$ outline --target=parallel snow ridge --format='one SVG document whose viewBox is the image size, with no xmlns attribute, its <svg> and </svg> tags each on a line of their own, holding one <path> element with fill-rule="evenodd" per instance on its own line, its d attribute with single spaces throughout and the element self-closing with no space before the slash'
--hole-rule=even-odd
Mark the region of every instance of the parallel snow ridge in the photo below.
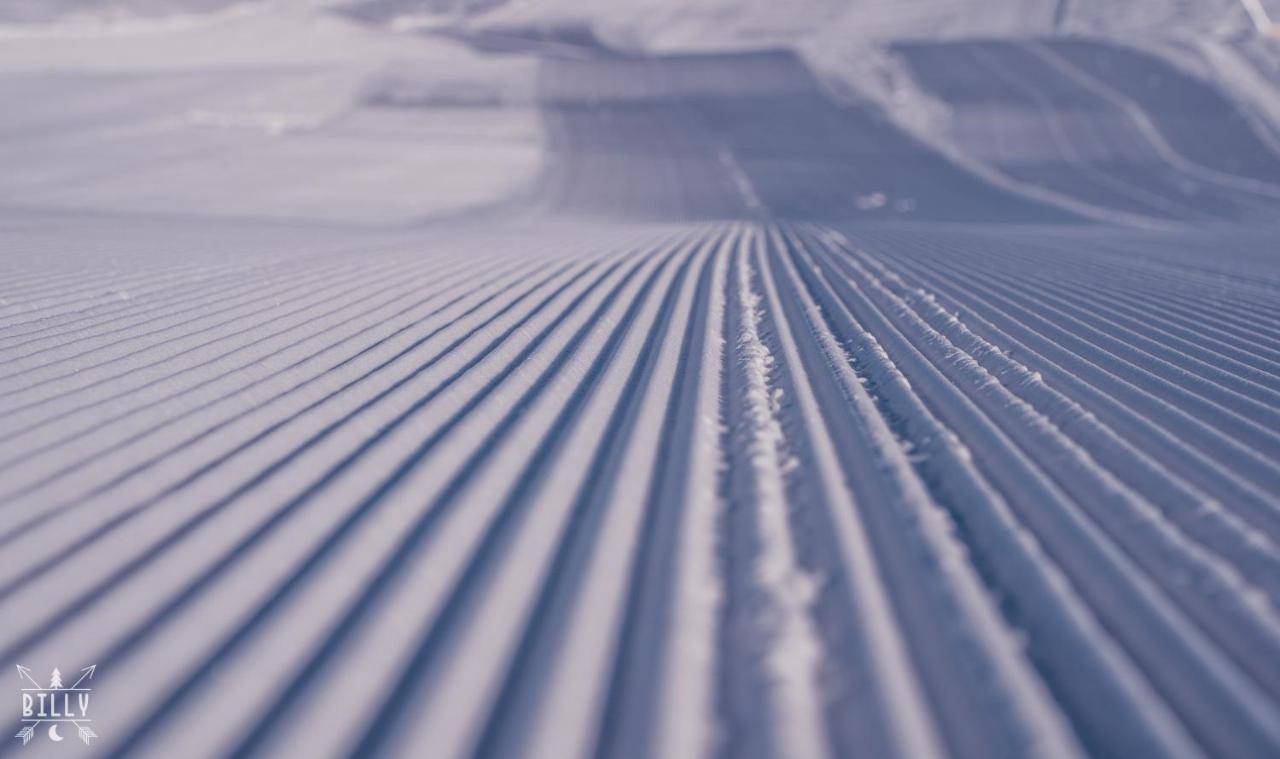
<svg viewBox="0 0 1280 759">
<path fill-rule="evenodd" d="M 432 756 L 647 757 L 900 756 L 1266 756 L 1280 751 L 1280 275 L 1263 232 L 1160 232 L 745 221 L 607 226 L 539 220 L 476 233 L 269 244 L 241 255 L 171 257 L 159 249 L 112 255 L 85 243 L 9 259 L 0 309 L 0 659 L 28 664 L 96 662 L 95 726 L 103 756 L 406 756 L 427 745 Z"/>
</svg>

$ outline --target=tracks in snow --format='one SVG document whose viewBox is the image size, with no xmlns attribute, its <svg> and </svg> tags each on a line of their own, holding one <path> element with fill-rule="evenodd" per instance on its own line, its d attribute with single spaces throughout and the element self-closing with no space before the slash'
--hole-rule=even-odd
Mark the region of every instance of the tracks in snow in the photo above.
<svg viewBox="0 0 1280 759">
<path fill-rule="evenodd" d="M 1264 755 L 1280 749 L 1280 378 L 1280 276 L 1245 234 L 1215 259 L 1172 252 L 1160 234 L 736 222 L 578 230 L 515 229 L 437 239 L 426 254 L 407 244 L 196 265 L 140 256 L 99 272 L 89 260 L 12 278 L 0 327 L 0 609 L 3 658 L 34 664 L 70 654 L 100 663 L 100 747 L 133 756 L 203 753 L 401 754 L 427 744 L 440 756 L 647 757 L 889 756 Z"/>
</svg>

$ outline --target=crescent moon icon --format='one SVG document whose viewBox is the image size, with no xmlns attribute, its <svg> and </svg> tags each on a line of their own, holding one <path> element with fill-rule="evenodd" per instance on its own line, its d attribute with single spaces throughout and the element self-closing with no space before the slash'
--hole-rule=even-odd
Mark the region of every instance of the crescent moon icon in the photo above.
<svg viewBox="0 0 1280 759">
<path fill-rule="evenodd" d="M 52 741 L 56 742 L 60 742 L 66 739 L 65 738 L 57 734 L 57 728 L 60 726 L 56 723 L 50 726 L 49 733 L 49 737 Z"/>
</svg>

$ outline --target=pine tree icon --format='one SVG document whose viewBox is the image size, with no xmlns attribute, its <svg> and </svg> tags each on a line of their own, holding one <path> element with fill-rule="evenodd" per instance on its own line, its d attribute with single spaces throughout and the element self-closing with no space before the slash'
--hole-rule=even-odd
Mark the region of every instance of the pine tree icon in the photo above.
<svg viewBox="0 0 1280 759">
<path fill-rule="evenodd" d="M 63 687 L 60 670 L 55 668 L 51 675 L 50 689 L 60 689 Z"/>
</svg>

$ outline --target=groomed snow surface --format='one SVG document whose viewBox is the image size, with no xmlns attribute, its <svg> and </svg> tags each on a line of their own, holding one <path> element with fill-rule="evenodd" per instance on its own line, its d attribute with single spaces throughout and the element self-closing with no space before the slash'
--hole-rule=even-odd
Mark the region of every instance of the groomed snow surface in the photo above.
<svg viewBox="0 0 1280 759">
<path fill-rule="evenodd" d="M 74 673 L 93 663 L 93 746 L 36 735 L 0 745 L 0 755 L 157 757 L 296 756 L 805 759 L 824 757 L 1276 757 L 1280 752 L 1280 142 L 1267 39 L 1215 37 L 1188 20 L 1176 38 L 1052 37 L 1030 21 L 999 37 L 943 33 L 753 49 L 745 21 L 735 51 L 618 52 L 590 19 L 528 25 L 535 2 L 459 19 L 415 16 L 449 38 L 387 33 L 405 2 L 348 3 L 341 17 L 285 2 L 272 7 L 193 3 L 179 20 L 142 14 L 110 33 L 76 20 L 12 25 L 0 90 L 17 107 L 0 112 L 0 664 Z M 938 3 L 864 2 L 856 10 L 889 28 Z M 632 44 L 670 18 L 638 3 Z M 1098 18 L 1102 6 L 1072 3 L 1065 19 Z M 681 35 L 726 4 L 702 3 Z M 17 709 L 0 714 L 11 736 L 22 727 Z M 1200 6 L 1167 3 L 1169 19 Z"/>
</svg>

